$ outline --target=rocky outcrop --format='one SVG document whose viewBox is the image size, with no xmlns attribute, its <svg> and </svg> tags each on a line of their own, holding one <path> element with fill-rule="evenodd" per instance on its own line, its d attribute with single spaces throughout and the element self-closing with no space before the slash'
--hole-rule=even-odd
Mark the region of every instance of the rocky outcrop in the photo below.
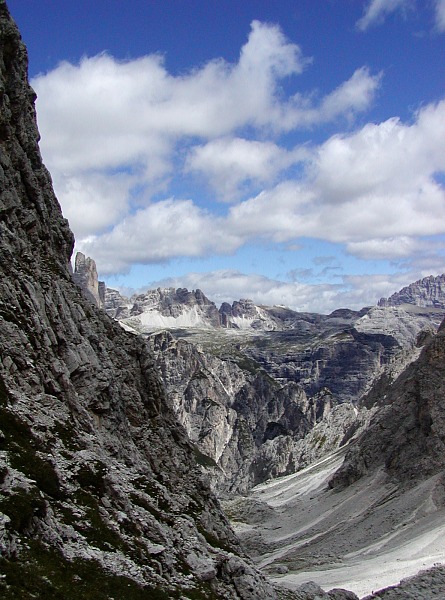
<svg viewBox="0 0 445 600">
<path fill-rule="evenodd" d="M 283 386 L 289 383 L 298 383 L 308 396 L 314 396 L 325 388 L 329 389 L 338 402 L 356 402 L 369 391 L 374 381 L 384 376 L 392 379 L 412 360 L 418 356 L 418 347 L 436 330 L 445 314 L 445 310 L 411 305 L 363 308 L 360 312 L 341 308 L 328 315 L 301 313 L 282 307 L 257 306 L 250 300 L 240 300 L 232 304 L 224 303 L 219 310 L 202 292 L 170 288 L 153 290 L 127 300 L 114 290 L 107 290 L 105 304 L 108 314 L 133 330 L 147 334 L 154 330 L 169 329 L 178 337 L 196 341 L 205 350 L 225 357 L 242 353 L 247 361 L 258 363 L 266 372 Z M 210 330 L 211 334 L 205 340 L 203 330 Z"/>
<path fill-rule="evenodd" d="M 50 177 L 40 158 L 34 108 L 35 94 L 27 83 L 27 53 L 5 4 L 0 0 L 0 423 L 0 594 L 7 598 L 170 598 L 178 597 L 251 599 L 276 598 L 275 592 L 246 559 L 214 496 L 203 481 L 195 462 L 193 449 L 164 395 L 151 353 L 143 339 L 129 334 L 90 303 L 72 281 L 70 266 L 73 238 L 53 193 Z"/>
<path fill-rule="evenodd" d="M 269 307 L 262 307 L 255 305 L 253 301 L 249 299 L 242 299 L 231 304 L 223 303 L 219 310 L 221 318 L 221 325 L 228 328 L 243 329 L 241 330 L 249 329 L 266 331 L 282 329 L 284 324 L 272 314 Z"/>
<path fill-rule="evenodd" d="M 76 252 L 75 267 L 73 275 L 73 280 L 81 289 L 87 298 L 91 300 L 94 304 L 100 308 L 104 308 L 105 302 L 105 282 L 98 282 L 98 275 L 95 261 L 80 252 Z"/>
<path fill-rule="evenodd" d="M 443 323 L 435 337 L 426 344 L 417 361 L 408 366 L 395 382 L 384 388 L 384 403 L 369 426 L 348 453 L 340 470 L 335 474 L 330 483 L 331 487 L 344 487 L 382 465 L 390 476 L 405 484 L 411 484 L 421 479 L 429 477 L 443 470 L 445 463 L 445 330 Z"/>
<path fill-rule="evenodd" d="M 432 276 L 426 277 L 411 284 L 388 298 L 381 298 L 378 305 L 383 307 L 388 306 L 399 306 L 405 304 L 410 304 L 425 307 L 432 307 L 441 309 L 445 309 L 445 273 L 436 277 Z"/>
<path fill-rule="evenodd" d="M 220 313 L 222 326 L 210 326 L 203 312 L 193 328 L 188 327 L 149 335 L 168 395 L 172 398 L 174 410 L 196 448 L 200 459 L 210 473 L 212 484 L 219 494 L 244 492 L 257 483 L 301 469 L 330 451 L 348 442 L 364 428 L 380 399 L 371 391 L 375 382 L 386 386 L 419 354 L 421 345 L 432 335 L 442 314 L 415 307 L 372 307 L 360 311 L 338 310 L 329 315 L 299 313 L 279 307 L 256 307 L 249 299 L 221 306 Z M 123 314 L 138 312 L 139 326 L 145 321 L 159 324 L 161 312 L 176 324 L 196 302 L 195 292 L 171 289 L 152 291 L 125 305 L 125 299 L 118 295 L 114 310 Z M 135 324 L 134 317 L 120 319 L 123 325 Z M 201 302 L 207 307 L 212 304 L 204 296 Z"/>
<path fill-rule="evenodd" d="M 149 290 L 145 293 L 133 296 L 128 302 L 115 290 L 106 291 L 105 307 L 109 315 L 118 319 L 125 325 L 140 333 L 144 333 L 165 328 L 182 328 L 205 327 L 216 328 L 220 326 L 219 314 L 215 304 L 208 299 L 199 289 L 190 292 L 184 288 L 158 288 L 154 290 Z M 120 305 L 127 305 L 127 311 L 115 312 L 115 308 Z"/>
<path fill-rule="evenodd" d="M 329 390 L 324 390 L 312 397 L 307 397 L 301 387 L 294 383 L 282 384 L 272 378 L 253 361 L 248 362 L 243 356 L 233 354 L 225 359 L 203 351 L 185 340 L 177 339 L 169 332 L 162 332 L 148 337 L 167 392 L 172 402 L 173 409 L 195 447 L 198 459 L 209 475 L 213 486 L 220 495 L 244 493 L 253 486 L 268 479 L 293 472 L 304 467 L 330 450 L 346 443 L 364 427 L 369 411 L 355 409 L 349 404 L 338 405 Z"/>
</svg>

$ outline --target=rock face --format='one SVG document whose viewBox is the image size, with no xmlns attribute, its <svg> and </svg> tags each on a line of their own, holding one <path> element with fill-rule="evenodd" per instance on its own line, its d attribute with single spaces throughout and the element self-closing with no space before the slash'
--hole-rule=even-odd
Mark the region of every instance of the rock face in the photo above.
<svg viewBox="0 0 445 600">
<path fill-rule="evenodd" d="M 0 0 L 0 429 L 0 593 L 3 598 L 173 598 L 178 597 L 251 599 L 276 598 L 275 592 L 245 558 L 217 502 L 201 478 L 190 444 L 167 402 L 151 354 L 143 339 L 129 334 L 90 303 L 72 281 L 69 262 L 74 240 L 54 195 L 49 175 L 41 161 L 34 110 L 35 94 L 27 83 L 27 53 L 5 4 Z"/>
<path fill-rule="evenodd" d="M 154 290 L 148 290 L 146 293 L 134 296 L 129 300 L 123 297 L 115 290 L 106 290 L 105 308 L 109 315 L 118 319 L 126 325 L 141 333 L 163 328 L 220 327 L 220 320 L 218 310 L 215 305 L 198 289 L 191 292 L 184 288 L 158 288 Z M 126 310 L 115 311 L 120 307 Z"/>
<path fill-rule="evenodd" d="M 312 397 L 307 397 L 301 386 L 291 382 L 283 384 L 274 379 L 253 361 L 247 362 L 245 357 L 232 355 L 230 359 L 223 359 L 208 352 L 204 352 L 184 339 L 176 339 L 170 332 L 162 332 L 148 337 L 168 395 L 172 402 L 174 411 L 195 446 L 198 460 L 208 470 L 213 485 L 221 496 L 235 493 L 244 493 L 257 483 L 298 470 L 330 450 L 348 442 L 364 425 L 369 415 L 366 409 L 359 411 L 348 404 L 338 405 L 329 390 L 324 390 Z"/>
<path fill-rule="evenodd" d="M 344 464 L 331 480 L 331 487 L 344 487 L 382 465 L 390 476 L 403 483 L 413 483 L 442 471 L 445 464 L 445 325 L 443 323 L 435 337 L 426 344 L 418 360 L 409 366 L 394 383 L 384 389 L 384 402 L 371 423 L 346 456 Z"/>
<path fill-rule="evenodd" d="M 409 361 L 416 357 L 418 341 L 435 332 L 445 314 L 445 309 L 407 305 L 364 308 L 360 311 L 341 309 L 327 315 L 297 312 L 280 307 L 258 307 L 250 300 L 240 300 L 231 305 L 224 303 L 219 310 L 200 290 L 190 292 L 184 289 L 156 289 L 130 299 L 123 298 L 116 290 L 106 290 L 105 308 L 109 315 L 119 320 L 123 325 L 141 333 L 151 333 L 155 330 L 172 329 L 175 336 L 195 341 L 205 349 L 225 357 L 242 353 L 249 362 L 254 361 L 282 385 L 292 382 L 301 385 L 308 396 L 313 396 L 327 387 L 338 402 L 355 402 L 369 390 L 374 381 L 388 371 L 392 374 L 400 372 Z M 205 340 L 204 330 L 211 331 Z M 215 349 L 215 339 L 220 349 Z"/>
<path fill-rule="evenodd" d="M 87 258 L 82 252 L 77 252 L 75 260 L 75 267 L 73 275 L 73 280 L 82 290 L 88 299 L 90 299 L 94 304 L 100 308 L 104 308 L 105 302 L 105 282 L 98 282 L 98 275 L 95 261 L 89 257 Z"/>
<path fill-rule="evenodd" d="M 223 303 L 219 310 L 221 318 L 221 326 L 229 328 L 262 330 L 267 331 L 285 328 L 285 324 L 281 319 L 277 319 L 269 307 L 260 307 L 255 305 L 252 300 L 246 299 L 233 302 L 233 304 Z"/>
<path fill-rule="evenodd" d="M 404 304 L 413 304 L 419 306 L 426 307 L 445 308 L 445 273 L 436 277 L 430 276 L 417 281 L 389 297 L 380 299 L 379 306 L 398 306 Z"/>
</svg>

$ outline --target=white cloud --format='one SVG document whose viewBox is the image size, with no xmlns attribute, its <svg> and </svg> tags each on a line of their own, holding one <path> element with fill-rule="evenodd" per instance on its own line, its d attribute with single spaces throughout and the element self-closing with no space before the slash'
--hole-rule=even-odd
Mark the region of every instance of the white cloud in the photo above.
<svg viewBox="0 0 445 600">
<path fill-rule="evenodd" d="M 117 223 L 128 213 L 128 200 L 133 183 L 133 179 L 129 176 L 124 174 L 107 175 L 99 173 L 82 173 L 70 177 L 66 177 L 57 172 L 53 183 L 63 198 L 63 214 L 69 220 L 70 226 L 77 234 L 80 239 L 93 235 L 102 233 Z"/>
<path fill-rule="evenodd" d="M 32 83 L 38 95 L 37 103 L 42 155 L 54 178 L 56 192 L 79 241 L 85 236 L 119 224 L 125 214 L 125 207 L 146 206 L 161 190 L 167 195 L 171 180 L 182 173 L 189 143 L 196 144 L 185 166 L 206 176 L 224 200 L 236 197 L 240 187 L 258 184 L 271 185 L 278 173 L 300 157 L 268 140 L 266 136 L 328 121 L 343 115 L 348 117 L 369 107 L 379 83 L 379 76 L 373 76 L 364 68 L 357 70 L 349 79 L 315 105 L 302 93 L 290 98 L 281 93 L 282 78 L 300 74 L 308 63 L 299 46 L 286 39 L 279 27 L 254 21 L 247 42 L 241 49 L 238 62 L 231 64 L 222 59 L 215 59 L 185 74 L 173 76 L 168 72 L 161 56 L 153 55 L 127 61 L 119 61 L 106 54 L 82 59 L 77 66 L 64 61 L 56 69 L 33 79 Z M 243 139 L 237 136 L 246 128 L 261 141 Z M 196 138 L 205 142 L 199 148 Z M 110 174 L 115 187 L 109 185 Z M 217 161 L 216 151 L 222 151 Z M 107 199 L 106 214 L 102 214 Z"/>
<path fill-rule="evenodd" d="M 169 287 L 186 287 L 190 289 L 201 289 L 218 306 L 224 302 L 232 303 L 236 299 L 247 298 L 253 300 L 256 304 L 269 306 L 282 305 L 301 311 L 321 312 L 333 310 L 337 307 L 335 299 L 341 287 L 329 284 L 321 285 L 314 285 L 299 283 L 278 281 L 261 275 L 245 274 L 236 270 L 221 270 L 205 273 L 189 273 L 180 277 L 164 279 L 153 283 L 152 287 L 162 286 Z"/>
<path fill-rule="evenodd" d="M 127 217 L 113 228 L 110 232 L 78 242 L 78 249 L 96 260 L 101 275 L 119 272 L 128 272 L 132 263 L 146 264 L 163 262 L 179 256 L 195 257 L 218 253 L 230 253 L 240 245 L 239 240 L 232 235 L 223 227 L 218 218 L 213 217 L 197 207 L 192 201 L 169 199 L 152 204 Z"/>
<path fill-rule="evenodd" d="M 415 242 L 407 240 L 415 236 L 431 236 L 445 233 L 445 192 L 434 176 L 439 172 L 445 172 L 445 155 L 442 150 L 445 137 L 445 101 L 425 107 L 418 113 L 414 124 L 404 125 L 397 118 L 378 124 L 370 124 L 347 136 L 334 136 L 314 151 L 314 157 L 306 180 L 285 182 L 231 208 L 228 219 L 230 230 L 247 239 L 256 235 L 278 242 L 290 241 L 302 236 L 318 238 L 341 243 L 349 243 L 349 251 L 362 255 L 373 247 L 373 254 L 383 251 L 384 257 L 406 255 L 410 243 L 414 249 Z M 400 240 L 401 244 L 398 248 L 395 240 Z"/>
<path fill-rule="evenodd" d="M 396 11 L 396 10 L 405 9 L 411 4 L 411 0 L 369 0 L 367 7 L 365 8 L 363 16 L 357 21 L 356 25 L 359 30 L 364 31 L 368 28 L 382 23 L 388 15 Z"/>
<path fill-rule="evenodd" d="M 321 144 L 287 149 L 280 145 L 280 135 L 344 118 L 349 121 L 371 105 L 382 79 L 362 66 L 326 96 L 300 92 L 287 97 L 281 86 L 286 77 L 300 74 L 308 63 L 298 46 L 288 41 L 278 27 L 255 22 L 236 64 L 217 59 L 180 76 L 171 76 L 159 54 L 122 62 L 104 54 L 82 60 L 78 66 L 63 62 L 56 70 L 32 80 L 39 96 L 38 113 L 44 159 L 52 173 L 59 198 L 77 238 L 77 248 L 95 259 L 101 274 L 128 272 L 133 263 L 161 263 L 180 257 L 203 257 L 234 253 L 239 247 L 259 239 L 283 244 L 298 250 L 301 238 L 313 238 L 338 243 L 357 258 L 403 261 L 419 274 L 434 254 L 433 245 L 418 238 L 445 234 L 445 194 L 439 175 L 445 173 L 445 101 L 424 106 L 408 124 L 395 117 L 380 123 L 370 123 L 347 134 L 337 134 Z M 232 299 L 247 296 L 266 304 L 287 304 L 301 310 L 332 310 L 340 305 L 349 306 L 369 304 L 369 292 L 344 279 L 342 286 L 279 282 L 263 277 L 225 271 L 207 275 L 191 274 L 178 285 L 194 287 Z M 214 213 L 203 209 L 201 198 L 175 199 L 181 181 L 193 175 L 206 179 L 218 198 L 233 203 Z M 408 8 L 405 0 L 381 2 L 369 2 L 358 27 L 364 30 L 395 11 Z M 445 13 L 445 0 L 435 3 L 438 28 Z M 383 296 L 390 280 L 384 275 L 381 284 L 375 279 L 372 284 Z"/>
<path fill-rule="evenodd" d="M 165 68 L 162 57 L 153 55 L 125 62 L 119 61 L 105 54 L 83 59 L 77 67 L 65 62 L 48 74 L 39 76 L 32 81 L 38 95 L 39 126 L 45 133 L 42 144 L 46 158 L 53 166 L 70 169 L 111 167 L 138 161 L 148 161 L 155 155 L 168 153 L 170 140 L 183 136 L 198 136 L 206 138 L 227 134 L 246 125 L 283 129 L 282 119 L 293 109 L 278 97 L 278 83 L 284 77 L 300 73 L 306 62 L 298 46 L 287 41 L 278 27 L 264 24 L 255 21 L 247 42 L 241 51 L 238 63 L 232 65 L 221 59 L 210 61 L 201 68 L 177 77 L 171 76 Z"/>
<path fill-rule="evenodd" d="M 210 185 L 222 199 L 230 201 L 236 199 L 240 191 L 240 187 L 247 183 L 262 184 L 271 184 L 281 172 L 293 164 L 302 161 L 308 157 L 308 152 L 302 148 L 298 148 L 294 151 L 288 151 L 272 142 L 266 142 L 236 138 L 230 138 L 226 137 L 211 141 L 205 145 L 192 148 L 189 154 L 186 165 L 188 170 L 200 173 L 208 179 Z"/>
<path fill-rule="evenodd" d="M 365 259 L 393 259 L 406 258 L 411 256 L 422 248 L 423 244 L 419 240 L 405 236 L 392 237 L 376 239 L 372 239 L 356 242 L 349 242 L 346 247 L 348 252 L 355 256 Z"/>
<path fill-rule="evenodd" d="M 430 275 L 432 271 L 413 270 L 400 273 L 355 275 L 339 278 L 339 284 L 313 284 L 297 282 L 285 282 L 254 274 L 246 274 L 236 270 L 219 270 L 205 273 L 187 273 L 182 276 L 163 279 L 150 284 L 150 288 L 163 287 L 185 287 L 190 290 L 201 289 L 218 307 L 224 302 L 232 303 L 236 300 L 247 298 L 252 300 L 258 305 L 272 306 L 283 305 L 300 312 L 315 312 L 327 314 L 339 308 L 349 308 L 356 310 L 377 304 L 379 299 L 390 295 L 413 282 L 425 276 Z M 438 269 L 437 274 L 443 272 L 444 263 L 442 263 L 442 270 Z"/>
<path fill-rule="evenodd" d="M 436 29 L 440 32 L 445 32 L 445 0 L 436 0 L 435 11 L 435 17 Z"/>
<path fill-rule="evenodd" d="M 266 188 L 254 197 L 231 206 L 226 216 L 218 216 L 202 210 L 191 200 L 171 200 L 154 203 L 128 217 L 109 232 L 88 241 L 83 250 L 96 258 L 101 273 L 128 268 L 132 262 L 149 263 L 184 256 L 207 256 L 218 253 L 230 254 L 243 245 L 258 239 L 281 243 L 296 244 L 301 236 L 345 244 L 349 253 L 361 258 L 401 260 L 425 247 L 418 237 L 437 236 L 445 233 L 445 191 L 436 179 L 437 173 L 445 173 L 445 156 L 442 149 L 445 136 L 445 101 L 423 107 L 412 124 L 403 124 L 396 118 L 377 124 L 369 124 L 349 135 L 336 136 L 304 155 L 311 162 L 306 174 L 298 180 L 291 179 Z M 273 164 L 274 157 L 279 162 L 289 157 L 273 145 L 259 144 L 257 157 L 250 162 L 242 159 L 255 144 L 239 144 L 237 140 L 223 140 L 222 166 L 216 164 L 213 168 L 230 171 L 230 160 L 238 152 L 241 165 L 230 185 L 234 187 L 247 172 L 258 175 L 256 168 L 267 155 Z M 213 151 L 219 145 L 210 143 L 208 147 Z M 207 160 L 214 159 L 210 151 Z M 205 154 L 197 155 L 202 161 Z"/>
</svg>

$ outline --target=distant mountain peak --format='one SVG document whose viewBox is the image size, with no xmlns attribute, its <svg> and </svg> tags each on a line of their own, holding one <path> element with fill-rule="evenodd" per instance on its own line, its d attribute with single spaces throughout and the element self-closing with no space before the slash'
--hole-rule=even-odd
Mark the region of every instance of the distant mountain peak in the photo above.
<svg viewBox="0 0 445 600">
<path fill-rule="evenodd" d="M 400 291 L 393 294 L 388 298 L 381 298 L 377 304 L 382 307 L 393 306 L 399 306 L 405 304 L 411 304 L 423 307 L 429 307 L 445 309 L 445 273 L 437 276 L 429 276 L 419 280 L 401 289 Z"/>
</svg>

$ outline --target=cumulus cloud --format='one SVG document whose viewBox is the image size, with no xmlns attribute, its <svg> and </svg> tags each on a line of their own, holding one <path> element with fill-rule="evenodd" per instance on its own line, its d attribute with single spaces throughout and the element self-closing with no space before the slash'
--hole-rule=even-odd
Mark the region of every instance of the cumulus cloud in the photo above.
<svg viewBox="0 0 445 600">
<path fill-rule="evenodd" d="M 318 105 L 311 106 L 306 98 L 299 96 L 294 97 L 296 109 L 292 116 L 294 120 L 294 125 L 301 124 L 308 126 L 325 122 L 328 122 L 337 118 L 341 115 L 351 120 L 355 115 L 369 107 L 381 82 L 382 74 L 372 75 L 367 67 L 361 67 L 354 72 L 350 79 L 344 82 L 332 92 L 322 99 Z M 298 110 L 298 104 L 302 106 Z"/>
<path fill-rule="evenodd" d="M 64 62 L 54 70 L 32 80 L 38 94 L 38 112 L 44 159 L 52 173 L 61 205 L 76 235 L 78 249 L 95 258 L 101 275 L 129 272 L 132 264 L 162 263 L 182 257 L 205 257 L 231 254 L 251 242 L 279 243 L 294 251 L 301 248 L 301 237 L 337 242 L 348 253 L 360 259 L 400 261 L 419 274 L 434 254 L 435 237 L 445 233 L 445 194 L 442 177 L 445 172 L 445 101 L 426 105 L 406 124 L 397 117 L 351 129 L 352 119 L 371 105 L 383 78 L 364 67 L 357 68 L 351 77 L 323 96 L 310 91 L 286 94 L 282 86 L 285 78 L 298 76 L 309 64 L 298 45 L 289 41 L 277 26 L 255 22 L 235 64 L 218 58 L 182 75 L 169 74 L 162 56 L 152 55 L 124 62 L 105 54 L 83 59 L 77 66 Z M 188 275 L 180 285 L 230 293 L 227 299 L 245 296 L 266 304 L 285 304 L 303 310 L 327 310 L 342 305 L 357 306 L 369 303 L 354 282 L 338 276 L 339 285 L 314 286 L 300 281 L 307 271 L 284 267 L 296 280 L 288 283 L 232 271 Z M 287 134 L 341 119 L 348 124 L 348 132 L 335 135 L 323 142 L 284 147 Z M 408 1 L 370 1 L 358 25 L 363 31 L 396 10 L 407 9 Z M 208 183 L 215 199 L 231 202 L 231 206 L 205 204 L 193 187 L 197 180 Z M 435 2 L 437 29 L 444 21 L 444 0 Z M 383 296 L 390 281 L 384 278 L 371 283 Z M 194 183 L 187 192 L 181 191 L 184 180 Z"/>
<path fill-rule="evenodd" d="M 161 263 L 180 256 L 196 257 L 218 253 L 230 253 L 240 245 L 239 240 L 228 232 L 218 218 L 210 215 L 200 209 L 190 200 L 170 199 L 154 203 L 125 218 L 110 231 L 100 236 L 91 236 L 78 244 L 78 249 L 90 256 L 94 257 L 102 274 L 121 272 L 128 272 L 132 263 L 148 264 L 153 263 Z"/>
<path fill-rule="evenodd" d="M 57 172 L 54 176 L 54 184 L 63 200 L 63 208 L 64 216 L 69 219 L 70 226 L 76 233 L 79 239 L 102 233 L 119 221 L 126 215 L 129 209 L 129 200 L 134 178 L 124 174 L 105 175 L 97 172 L 66 176 L 62 173 Z"/>
<path fill-rule="evenodd" d="M 445 0 L 436 0 L 435 9 L 435 19 L 436 29 L 440 32 L 445 32 Z"/>
<path fill-rule="evenodd" d="M 369 27 L 381 24 L 387 16 L 397 10 L 406 9 L 411 4 L 411 0 L 369 0 L 362 17 L 357 21 L 356 25 L 359 30 L 364 31 L 368 29 Z"/>
<path fill-rule="evenodd" d="M 228 220 L 231 230 L 247 240 L 254 235 L 278 242 L 290 241 L 302 236 L 323 239 L 348 245 L 348 251 L 361 257 L 386 258 L 405 256 L 416 249 L 415 236 L 433 236 L 445 233 L 445 192 L 435 176 L 445 172 L 445 158 L 442 141 L 445 135 L 445 101 L 424 107 L 417 115 L 414 124 L 404 124 L 395 118 L 379 124 L 369 124 L 349 135 L 334 136 L 314 150 L 314 156 L 306 178 L 299 181 L 289 180 L 262 192 L 255 197 L 240 203 L 230 209 Z"/>
<path fill-rule="evenodd" d="M 258 239 L 293 245 L 302 237 L 320 239 L 345 245 L 347 251 L 360 258 L 401 260 L 429 245 L 418 238 L 445 234 L 445 191 L 438 181 L 437 173 L 445 173 L 445 156 L 442 149 L 445 136 L 445 101 L 423 107 L 412 124 L 405 124 L 395 118 L 379 124 L 369 124 L 348 135 L 334 136 L 304 156 L 309 164 L 304 175 L 297 179 L 289 179 L 268 187 L 255 196 L 230 207 L 226 215 L 216 215 L 201 209 L 191 200 L 172 200 L 156 202 L 128 217 L 105 234 L 89 240 L 81 249 L 95 257 L 102 272 L 111 272 L 124 268 L 134 262 L 146 263 L 167 260 L 180 256 L 207 256 L 218 253 L 231 254 L 243 245 Z M 245 159 L 231 184 L 247 172 L 254 173 L 260 159 L 256 158 L 250 163 Z M 289 158 L 274 146 L 260 146 L 259 155 L 263 152 L 281 161 Z M 237 141 L 223 141 L 228 154 L 238 151 Z M 252 146 L 249 142 L 245 149 L 242 143 L 240 155 Z"/>
<path fill-rule="evenodd" d="M 358 257 L 366 259 L 393 259 L 406 258 L 412 256 L 415 252 L 420 250 L 425 245 L 417 239 L 405 236 L 372 239 L 356 242 L 349 242 L 346 247 L 350 253 Z"/>
<path fill-rule="evenodd" d="M 153 287 L 161 286 L 170 287 L 186 287 L 190 289 L 202 289 L 208 297 L 219 306 L 223 302 L 231 303 L 235 300 L 246 298 L 253 300 L 256 304 L 269 306 L 280 305 L 289 307 L 295 310 L 319 312 L 329 311 L 335 304 L 335 298 L 341 288 L 341 285 L 313 285 L 294 282 L 286 282 L 280 281 L 256 274 L 245 274 L 236 270 L 220 270 L 206 273 L 189 273 L 181 277 L 164 279 L 152 284 Z"/>
<path fill-rule="evenodd" d="M 290 97 L 282 93 L 282 79 L 300 74 L 310 61 L 304 57 L 298 45 L 289 41 L 277 26 L 253 21 L 247 42 L 241 49 L 238 62 L 230 63 L 222 59 L 215 59 L 187 73 L 174 76 L 167 71 L 163 57 L 156 54 L 122 62 L 106 54 L 83 58 L 76 66 L 65 61 L 52 71 L 34 78 L 32 83 L 38 95 L 39 127 L 42 133 L 41 146 L 45 161 L 53 175 L 56 191 L 78 239 L 90 234 L 120 224 L 125 208 L 144 207 L 162 192 L 167 195 L 170 182 L 186 170 L 199 173 L 210 182 L 219 199 L 235 198 L 239 189 L 252 184 L 271 184 L 278 173 L 300 159 L 299 154 L 285 150 L 266 137 L 344 116 L 348 117 L 366 109 L 372 101 L 380 78 L 362 67 L 330 94 L 314 103 L 310 94 L 296 94 Z M 254 139 L 246 139 L 238 134 L 247 128 Z M 100 218 L 107 197 L 107 214 Z M 118 184 L 113 191 L 107 179 Z M 190 142 L 196 147 L 187 153 Z"/>
<path fill-rule="evenodd" d="M 199 173 L 206 178 L 219 197 L 228 201 L 237 199 L 241 187 L 247 184 L 271 184 L 281 172 L 293 164 L 304 160 L 309 156 L 307 151 L 303 148 L 298 148 L 293 151 L 289 151 L 273 143 L 239 138 L 230 138 L 226 137 L 211 141 L 205 145 L 193 147 L 190 151 L 186 165 L 187 170 Z"/>
<path fill-rule="evenodd" d="M 356 310 L 377 304 L 380 298 L 387 297 L 414 281 L 431 274 L 431 270 L 425 273 L 420 270 L 399 272 L 384 274 L 350 275 L 339 277 L 339 284 L 319 283 L 321 284 L 282 281 L 255 274 L 246 274 L 236 270 L 220 270 L 204 273 L 191 272 L 179 277 L 170 277 L 151 283 L 149 287 L 185 287 L 189 289 L 201 289 L 219 307 L 224 301 L 229 303 L 244 298 L 252 299 L 257 305 L 274 306 L 285 306 L 300 312 L 315 312 L 327 314 L 341 307 L 346 307 Z M 441 263 L 442 270 L 445 263 Z"/>
</svg>

